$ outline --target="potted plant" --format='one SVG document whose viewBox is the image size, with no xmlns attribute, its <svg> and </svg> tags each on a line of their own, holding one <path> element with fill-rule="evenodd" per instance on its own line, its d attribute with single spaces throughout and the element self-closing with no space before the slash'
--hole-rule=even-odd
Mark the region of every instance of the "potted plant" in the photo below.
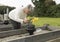
<svg viewBox="0 0 60 42">
<path fill-rule="evenodd" d="M 36 31 L 35 25 L 32 23 L 34 22 L 39 19 L 37 18 L 33 18 L 29 19 L 29 22 L 27 24 L 27 29 L 26 30 L 28 31 L 29 35 L 33 35 L 34 33 L 34 31 Z"/>
</svg>

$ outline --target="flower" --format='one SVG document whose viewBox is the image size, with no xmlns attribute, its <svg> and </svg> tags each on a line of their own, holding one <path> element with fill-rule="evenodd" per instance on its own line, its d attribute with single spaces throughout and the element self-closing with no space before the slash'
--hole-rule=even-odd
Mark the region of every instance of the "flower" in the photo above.
<svg viewBox="0 0 60 42">
<path fill-rule="evenodd" d="M 30 21 L 29 22 L 33 23 L 37 22 L 39 18 L 37 17 L 28 17 L 26 18 Z"/>
<path fill-rule="evenodd" d="M 37 19 L 39 18 L 35 17 L 30 21 L 33 23 L 37 21 L 39 20 Z"/>
</svg>

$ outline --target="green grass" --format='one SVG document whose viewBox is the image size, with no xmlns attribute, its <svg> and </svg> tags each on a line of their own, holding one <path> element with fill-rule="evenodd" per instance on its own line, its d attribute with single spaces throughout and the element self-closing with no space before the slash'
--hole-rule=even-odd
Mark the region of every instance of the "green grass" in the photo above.
<svg viewBox="0 0 60 42">
<path fill-rule="evenodd" d="M 37 17 L 40 19 L 36 22 L 33 23 L 37 26 L 43 26 L 45 24 L 50 24 L 52 26 L 60 26 L 60 18 L 54 18 L 42 17 Z"/>
</svg>

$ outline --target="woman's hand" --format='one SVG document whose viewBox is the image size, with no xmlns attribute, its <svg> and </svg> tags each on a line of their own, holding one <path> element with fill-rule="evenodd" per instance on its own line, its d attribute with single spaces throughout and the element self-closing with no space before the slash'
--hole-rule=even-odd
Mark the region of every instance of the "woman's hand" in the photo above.
<svg viewBox="0 0 60 42">
<path fill-rule="evenodd" d="M 24 23 L 28 23 L 30 21 L 28 19 L 24 19 L 23 22 Z"/>
</svg>

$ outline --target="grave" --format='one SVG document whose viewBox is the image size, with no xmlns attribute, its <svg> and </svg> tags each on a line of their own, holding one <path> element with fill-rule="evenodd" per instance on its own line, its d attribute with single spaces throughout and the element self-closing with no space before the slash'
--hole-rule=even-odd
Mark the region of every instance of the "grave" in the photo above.
<svg viewBox="0 0 60 42">
<path fill-rule="evenodd" d="M 56 38 L 60 38 L 60 30 L 52 31 L 43 30 L 39 32 L 35 32 L 34 35 L 28 35 L 28 33 L 22 34 L 11 36 L 6 37 L 2 38 L 0 38 L 0 42 L 49 42 L 53 40 L 56 39 L 58 40 L 55 41 L 59 40 L 59 39 Z"/>
<path fill-rule="evenodd" d="M 12 25 L 10 24 L 6 25 L 2 24 L 1 26 L 0 24 L 0 42 L 50 42 L 59 41 L 60 39 L 57 38 L 60 38 L 60 27 L 50 26 L 47 27 L 50 29 L 46 29 L 43 25 L 43 27 L 37 27 L 36 32 L 35 30 L 34 35 L 29 35 L 29 34 L 26 30 L 26 28 L 20 29 L 16 29 L 14 30 Z"/>
</svg>

